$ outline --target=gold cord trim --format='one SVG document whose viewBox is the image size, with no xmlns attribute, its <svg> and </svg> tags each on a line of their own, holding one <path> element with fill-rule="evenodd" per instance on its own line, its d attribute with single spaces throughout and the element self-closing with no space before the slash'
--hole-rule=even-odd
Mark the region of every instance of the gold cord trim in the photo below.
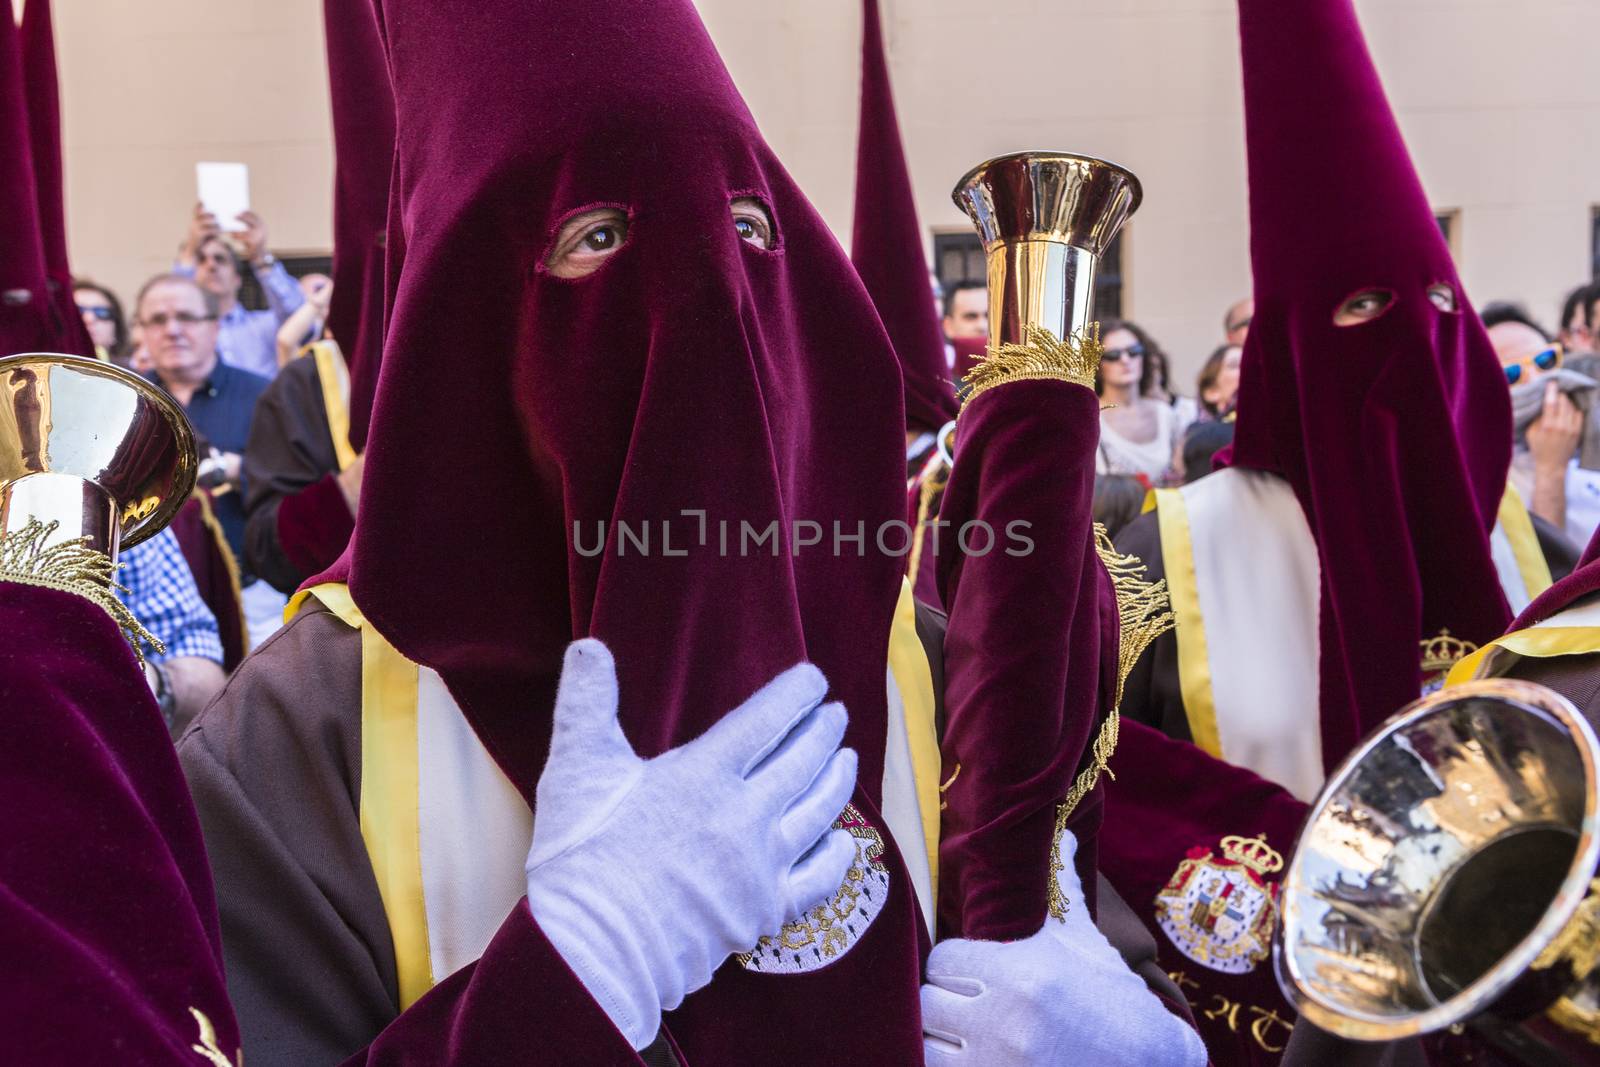
<svg viewBox="0 0 1600 1067">
<path fill-rule="evenodd" d="M 1095 787 L 1101 774 L 1114 778 L 1108 764 L 1120 735 L 1120 705 L 1127 676 L 1149 645 L 1175 625 L 1165 580 L 1145 581 L 1146 566 L 1135 556 L 1117 553 L 1103 524 L 1094 524 L 1096 550 L 1113 583 L 1119 619 L 1118 675 L 1113 706 L 1092 744 L 1090 764 L 1081 771 L 1058 809 L 1050 857 L 1050 873 L 1047 895 L 1049 915 L 1064 922 L 1068 905 L 1060 890 L 1057 876 L 1065 868 L 1059 845 L 1069 817 L 1085 796 Z"/>
<path fill-rule="evenodd" d="M 239 1053 L 237 1061 L 230 1061 L 218 1044 L 214 1025 L 205 1013 L 192 1006 L 188 1009 L 198 1025 L 199 1033 L 199 1043 L 191 1045 L 191 1049 L 214 1067 L 235 1067 L 242 1062 L 242 1049 Z"/>
<path fill-rule="evenodd" d="M 0 580 L 53 589 L 81 596 L 98 605 L 110 615 L 131 643 L 138 658 L 143 663 L 142 646 L 147 644 L 159 654 L 165 654 L 165 646 L 141 625 L 126 605 L 117 598 L 113 590 L 128 591 L 112 579 L 122 565 L 114 562 L 103 552 L 89 547 L 89 538 L 84 536 L 45 547 L 59 526 L 58 522 L 43 523 L 35 517 L 22 529 L 0 536 Z"/>
<path fill-rule="evenodd" d="M 1024 344 L 1006 343 L 990 349 L 984 358 L 964 376 L 963 383 L 970 387 L 962 406 L 963 411 L 983 392 L 1009 382 L 1027 380 L 1055 380 L 1071 382 L 1093 389 L 1103 350 L 1100 340 L 1098 323 L 1091 323 L 1082 334 L 1064 340 L 1056 337 L 1049 329 L 1033 324 L 1026 325 Z"/>
<path fill-rule="evenodd" d="M 927 474 L 919 489 L 919 504 L 908 563 L 907 573 L 914 585 L 919 575 L 920 562 L 925 543 L 926 527 L 934 499 L 948 484 L 950 468 L 941 462 L 935 470 Z"/>
</svg>

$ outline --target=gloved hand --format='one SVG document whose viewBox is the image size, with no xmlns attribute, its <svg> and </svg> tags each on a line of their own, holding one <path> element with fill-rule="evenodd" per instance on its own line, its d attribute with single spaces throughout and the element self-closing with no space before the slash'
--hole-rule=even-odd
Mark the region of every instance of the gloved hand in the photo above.
<svg viewBox="0 0 1600 1067">
<path fill-rule="evenodd" d="M 636 1050 L 649 1045 L 659 1030 L 660 1014 L 709 982 L 718 965 L 835 893 L 856 855 L 856 841 L 845 830 L 828 831 L 852 795 L 858 766 L 854 751 L 838 748 L 848 719 L 842 704 L 821 704 L 828 685 L 818 668 L 804 663 L 781 674 L 699 738 L 645 762 L 636 755 L 618 723 L 618 688 L 613 659 L 602 642 L 586 638 L 567 648 L 557 698 L 550 756 L 537 786 L 533 840 L 526 867 L 529 908 L 545 935 Z"/>
<path fill-rule="evenodd" d="M 1204 1067 L 1208 1057 L 1199 1035 L 1163 1005 L 1092 923 L 1072 861 L 1078 844 L 1070 831 L 1062 831 L 1063 868 L 1057 880 L 1069 905 L 1065 922 L 1047 916 L 1043 929 L 1027 939 L 1008 943 L 953 939 L 937 944 L 930 955 L 921 997 L 926 1067 Z"/>
</svg>

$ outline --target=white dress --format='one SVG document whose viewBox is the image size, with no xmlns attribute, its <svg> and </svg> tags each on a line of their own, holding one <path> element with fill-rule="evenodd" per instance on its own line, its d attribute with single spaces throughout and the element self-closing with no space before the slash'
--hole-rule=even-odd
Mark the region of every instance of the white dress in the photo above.
<svg viewBox="0 0 1600 1067">
<path fill-rule="evenodd" d="M 1140 443 L 1129 440 L 1114 430 L 1102 412 L 1101 419 L 1101 438 L 1096 460 L 1096 474 L 1144 475 L 1154 481 L 1162 478 L 1170 468 L 1175 445 L 1179 432 L 1179 416 L 1171 406 L 1158 400 L 1146 398 L 1143 402 L 1150 405 L 1156 414 L 1157 432 L 1151 441 Z"/>
</svg>

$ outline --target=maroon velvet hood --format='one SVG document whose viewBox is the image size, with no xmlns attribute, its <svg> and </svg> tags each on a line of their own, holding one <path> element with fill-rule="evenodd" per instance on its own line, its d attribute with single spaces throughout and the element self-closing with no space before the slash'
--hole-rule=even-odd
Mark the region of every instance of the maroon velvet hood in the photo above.
<svg viewBox="0 0 1600 1067">
<path fill-rule="evenodd" d="M 372 419 L 357 526 L 346 560 L 352 594 L 368 620 L 404 655 L 439 672 L 485 746 L 531 803 L 548 747 L 554 692 L 565 645 L 590 634 L 616 654 L 624 732 L 646 758 L 696 737 L 782 669 L 804 659 L 817 663 L 851 715 L 846 741 L 861 755 L 856 805 L 878 828 L 885 743 L 887 639 L 904 561 L 875 549 L 877 528 L 903 518 L 903 414 L 899 366 L 870 300 L 841 248 L 763 141 L 689 0 L 382 0 L 381 22 L 396 99 L 396 167 L 390 216 L 402 232 L 403 263 L 391 231 L 388 266 L 395 288 Z M 692 1062 L 843 1062 L 869 1031 L 897 1056 L 919 1050 L 917 925 L 905 870 L 885 833 L 894 880 L 880 917 L 844 960 L 783 987 L 732 962 L 667 1020 Z M 601 206 L 627 214 L 626 239 L 593 275 L 557 278 L 544 267 L 563 222 Z M 754 196 L 770 213 L 777 239 L 770 251 L 740 240 L 729 204 Z M 884 996 L 841 1003 L 870 981 Z"/>
<path fill-rule="evenodd" d="M 54 338 L 49 350 L 92 357 L 94 347 L 75 305 L 67 248 L 59 95 L 50 0 L 27 0 L 20 28 L 20 47 L 35 184 L 35 191 L 50 310 L 46 320 Z"/>
<path fill-rule="evenodd" d="M 350 382 L 350 442 L 359 452 L 365 444 L 381 352 L 385 301 L 385 242 L 395 135 L 394 97 L 372 0 L 326 0 L 324 8 L 335 153 L 333 295 L 327 323 L 348 363 Z"/>
<path fill-rule="evenodd" d="M 934 431 L 956 417 L 958 406 L 946 359 L 942 330 L 933 299 L 922 234 L 916 218 L 915 201 L 894 104 L 877 0 L 863 0 L 862 76 L 855 201 L 851 251 L 852 262 L 869 292 L 903 366 L 907 426 Z"/>
<path fill-rule="evenodd" d="M 1349 0 L 1240 0 L 1256 316 L 1244 347 L 1233 465 L 1276 472 L 1293 486 L 1318 546 L 1321 563 L 1321 707 L 1324 761 L 1332 768 L 1362 735 L 1419 694 L 1419 641 L 1446 629 L 1480 643 L 1501 633 L 1510 615 L 1492 564 L 1489 543 L 1510 460 L 1510 407 L 1505 381 L 1481 323 L 1469 304 L 1400 135 Z M 1371 288 L 1393 295 L 1385 314 L 1358 326 L 1334 326 L 1334 313 L 1353 295 Z M 1439 310 L 1427 289 L 1447 285 L 1459 310 Z"/>
<path fill-rule="evenodd" d="M 49 350 L 57 333 L 49 327 L 54 313 L 50 303 L 32 159 L 32 151 L 18 30 L 13 18 L 0 19 L 0 257 L 0 354 Z"/>
</svg>

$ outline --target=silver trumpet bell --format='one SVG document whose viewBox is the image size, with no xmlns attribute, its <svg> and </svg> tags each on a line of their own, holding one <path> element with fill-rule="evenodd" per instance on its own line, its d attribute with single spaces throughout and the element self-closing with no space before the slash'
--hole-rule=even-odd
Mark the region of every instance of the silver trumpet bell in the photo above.
<svg viewBox="0 0 1600 1067">
<path fill-rule="evenodd" d="M 1599 884 L 1600 744 L 1573 704 L 1541 685 L 1493 679 L 1452 688 L 1409 705 L 1370 737 L 1336 770 L 1313 805 L 1282 883 L 1282 928 L 1273 953 L 1279 983 L 1300 1014 L 1325 1030 L 1356 1040 L 1388 1041 L 1468 1024 L 1526 1064 L 1594 1062 L 1600 1055 L 1600 899 L 1590 895 Z"/>
<path fill-rule="evenodd" d="M 33 520 L 58 524 L 47 542 L 52 544 L 87 536 L 89 546 L 115 559 L 120 548 L 137 544 L 164 529 L 191 493 L 197 470 L 193 432 L 180 406 L 162 390 L 127 370 L 80 356 L 29 352 L 0 359 L 0 536 L 21 531 Z"/>
</svg>

